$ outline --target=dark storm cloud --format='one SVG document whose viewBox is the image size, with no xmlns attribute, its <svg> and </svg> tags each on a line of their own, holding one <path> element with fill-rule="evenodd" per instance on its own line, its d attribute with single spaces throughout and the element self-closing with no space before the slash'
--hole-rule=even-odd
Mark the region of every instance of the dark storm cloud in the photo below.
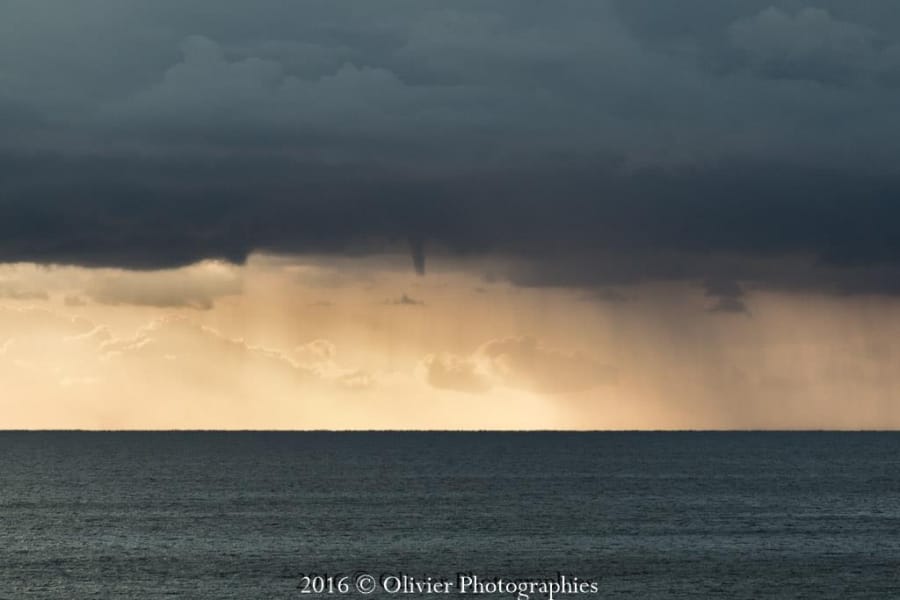
<svg viewBox="0 0 900 600">
<path fill-rule="evenodd" d="M 215 257 L 240 262 L 252 251 L 364 253 L 401 249 L 412 254 L 412 267 L 424 273 L 426 251 L 508 259 L 512 279 L 522 285 L 608 286 L 663 279 L 820 289 L 846 293 L 895 293 L 900 269 L 900 173 L 895 158 L 900 150 L 900 17 L 888 0 L 864 3 L 727 0 L 685 3 L 579 1 L 556 2 L 387 0 L 380 2 L 174 2 L 167 0 L 3 3 L 0 17 L 0 259 L 156 268 Z M 721 306 L 742 308 L 741 294 L 718 294 Z"/>
</svg>

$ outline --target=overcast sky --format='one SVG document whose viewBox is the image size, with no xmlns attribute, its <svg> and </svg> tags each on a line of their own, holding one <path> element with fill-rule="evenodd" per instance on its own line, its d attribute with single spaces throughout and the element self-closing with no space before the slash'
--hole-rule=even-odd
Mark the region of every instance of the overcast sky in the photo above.
<svg viewBox="0 0 900 600">
<path fill-rule="evenodd" d="M 900 130 L 900 10 L 889 0 L 860 3 L 731 0 L 671 4 L 643 0 L 558 2 L 389 0 L 380 2 L 100 0 L 35 2 L 8 0 L 0 8 L 0 259 L 139 267 L 181 265 L 214 256 L 240 262 L 252 251 L 375 252 L 413 238 L 438 252 L 494 254 L 522 260 L 514 276 L 523 282 L 583 285 L 654 278 L 739 279 L 846 290 L 896 292 Z"/>
<path fill-rule="evenodd" d="M 213 313 L 223 297 L 239 298 L 241 320 L 275 300 L 266 295 L 255 306 L 243 296 L 248 262 L 264 255 L 291 282 L 290 261 L 357 277 L 349 289 L 369 303 L 359 328 L 385 307 L 438 312 L 445 323 L 465 318 L 450 304 L 435 309 L 443 285 L 483 290 L 470 299 L 473 310 L 495 285 L 519 292 L 513 313 L 560 289 L 599 311 L 639 310 L 642 338 L 593 363 L 566 351 L 602 353 L 602 330 L 561 333 L 547 322 L 519 321 L 467 345 L 438 335 L 456 354 L 423 342 L 408 360 L 436 387 L 480 395 L 511 374 L 482 379 L 492 356 L 523 356 L 578 380 L 589 365 L 604 385 L 622 385 L 642 362 L 643 344 L 662 343 L 676 318 L 707 331 L 691 342 L 705 365 L 691 394 L 751 396 L 747 381 L 770 381 L 773 348 L 789 337 L 748 337 L 747 322 L 774 332 L 792 320 L 786 307 L 812 302 L 874 348 L 871 364 L 888 365 L 893 349 L 878 328 L 855 311 L 879 306 L 877 320 L 887 321 L 900 288 L 900 9 L 894 0 L 724 0 L 665 2 L 654 0 L 397 0 L 361 1 L 307 0 L 0 0 L 0 263 L 16 263 L 0 279 L 0 300 L 54 304 L 67 318 L 93 306 Z M 755 347 L 756 375 L 721 382 L 726 341 Z M 819 373 L 823 351 L 846 333 L 804 320 L 818 353 L 797 358 L 799 371 Z M 397 340 L 383 331 L 378 342 L 351 336 L 346 341 L 382 352 Z M 873 397 L 895 386 L 876 377 L 863 386 Z M 654 371 L 658 386 L 642 398 L 668 393 L 666 378 Z M 417 298 L 415 285 L 432 286 L 433 298 Z M 134 313 L 128 323 L 173 315 Z M 217 331 L 231 341 L 230 324 L 222 317 Z M 560 336 L 555 347 L 527 335 Z M 41 268 L 65 264 L 53 279 Z M 377 271 L 398 285 L 393 289 L 372 274 Z M 313 342 L 298 333 L 292 344 Z"/>
</svg>

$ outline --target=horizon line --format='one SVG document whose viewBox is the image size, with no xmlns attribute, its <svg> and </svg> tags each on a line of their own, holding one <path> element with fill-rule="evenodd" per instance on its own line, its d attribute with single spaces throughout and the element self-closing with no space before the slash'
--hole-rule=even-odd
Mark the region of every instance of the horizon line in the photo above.
<svg viewBox="0 0 900 600">
<path fill-rule="evenodd" d="M 736 429 L 518 429 L 101 429 L 67 428 L 6 429 L 0 428 L 0 434 L 7 433 L 349 433 L 472 433 L 551 433 L 588 434 L 609 433 L 613 434 L 628 433 L 900 433 L 900 429 Z"/>
</svg>

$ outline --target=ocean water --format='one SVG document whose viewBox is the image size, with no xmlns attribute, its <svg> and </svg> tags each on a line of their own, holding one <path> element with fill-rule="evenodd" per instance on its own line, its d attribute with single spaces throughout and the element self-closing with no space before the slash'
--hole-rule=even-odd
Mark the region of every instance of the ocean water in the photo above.
<svg viewBox="0 0 900 600">
<path fill-rule="evenodd" d="M 457 580 L 457 572 L 507 580 L 558 579 L 559 574 L 597 583 L 597 591 L 555 598 L 900 598 L 900 434 L 880 433 L 44 433 L 0 432 L 0 598 L 364 598 L 359 592 L 304 594 L 302 575 L 347 576 L 352 583 L 362 574 Z M 464 597 L 457 594 L 390 593 L 379 587 L 370 597 Z M 506 591 L 465 598 L 516 598 Z"/>
</svg>

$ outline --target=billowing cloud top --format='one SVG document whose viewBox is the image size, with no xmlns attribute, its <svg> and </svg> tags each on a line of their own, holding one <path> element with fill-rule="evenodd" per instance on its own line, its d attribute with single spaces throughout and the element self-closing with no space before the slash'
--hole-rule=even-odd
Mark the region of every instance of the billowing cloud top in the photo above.
<svg viewBox="0 0 900 600">
<path fill-rule="evenodd" d="M 0 260 L 153 268 L 217 257 L 240 262 L 251 252 L 369 252 L 412 246 L 416 270 L 424 269 L 423 250 L 502 258 L 517 283 L 589 286 L 662 279 L 716 282 L 719 311 L 742 312 L 739 282 L 768 286 L 798 286 L 845 292 L 896 292 L 900 261 L 898 147 L 900 143 L 900 17 L 892 0 L 859 3 L 732 0 L 687 4 L 637 0 L 564 0 L 560 2 L 395 0 L 374 2 L 282 1 L 51 0 L 5 2 L 0 7 Z"/>
</svg>

